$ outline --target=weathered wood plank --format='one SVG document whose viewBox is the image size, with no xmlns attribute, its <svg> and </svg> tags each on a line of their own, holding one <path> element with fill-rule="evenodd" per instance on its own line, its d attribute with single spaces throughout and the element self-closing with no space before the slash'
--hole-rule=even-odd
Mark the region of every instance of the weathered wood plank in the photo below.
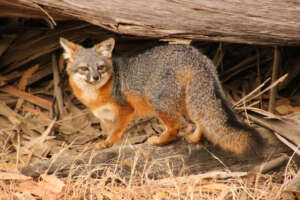
<svg viewBox="0 0 300 200">
<path fill-rule="evenodd" d="M 255 0 L 243 1 L 239 0 L 235 1 L 229 0 L 204 0 L 200 1 L 194 0 L 154 0 L 150 2 L 145 0 L 92 0 L 88 1 L 66 0 L 12 0 L 24 4 L 32 10 L 39 11 L 42 19 L 46 16 L 37 5 L 39 5 L 46 11 L 53 14 L 56 19 L 65 16 L 66 19 L 75 18 L 89 22 L 120 34 L 128 34 L 138 36 L 156 38 L 188 38 L 204 40 L 256 44 L 264 44 L 271 45 L 275 44 L 284 45 L 300 45 L 300 1 L 282 0 L 267 0 L 263 1 Z M 2 0 L 0 4 L 8 4 L 11 0 Z M 21 16 L 29 10 L 26 8 Z"/>
</svg>

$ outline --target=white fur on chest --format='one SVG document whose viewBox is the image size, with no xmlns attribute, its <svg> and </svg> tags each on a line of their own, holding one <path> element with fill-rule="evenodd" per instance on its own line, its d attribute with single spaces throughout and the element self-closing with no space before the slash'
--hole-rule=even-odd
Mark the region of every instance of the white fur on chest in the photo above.
<svg viewBox="0 0 300 200">
<path fill-rule="evenodd" d="M 104 105 L 94 110 L 93 109 L 93 113 L 98 119 L 99 117 L 100 121 L 109 121 L 114 122 L 115 120 L 115 114 L 113 108 L 110 104 L 105 104 L 107 105 Z"/>
</svg>

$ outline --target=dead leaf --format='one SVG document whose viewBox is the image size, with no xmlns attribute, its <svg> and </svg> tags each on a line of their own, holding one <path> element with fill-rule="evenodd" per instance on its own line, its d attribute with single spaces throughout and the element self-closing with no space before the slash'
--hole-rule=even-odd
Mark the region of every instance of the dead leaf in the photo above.
<svg viewBox="0 0 300 200">
<path fill-rule="evenodd" d="M 50 175 L 45 174 L 41 175 L 41 176 L 46 184 L 44 185 L 46 185 L 48 190 L 50 190 L 50 191 L 58 194 L 59 193 L 62 191 L 64 186 L 65 186 L 64 182 L 59 179 L 54 175 Z"/>
<path fill-rule="evenodd" d="M 47 184 L 46 184 L 42 181 L 38 183 L 32 181 L 28 181 L 26 182 L 21 183 L 16 187 L 16 191 L 30 193 L 39 197 L 43 199 L 44 200 L 56 200 L 57 198 L 57 193 L 52 192 L 52 191 L 47 188 Z"/>
<path fill-rule="evenodd" d="M 293 111 L 293 106 L 292 108 L 291 103 L 289 99 L 285 98 L 283 98 L 279 99 L 276 103 L 276 107 L 275 108 L 276 112 L 277 112 L 282 115 L 286 115 L 292 113 Z"/>
<path fill-rule="evenodd" d="M 292 113 L 294 110 L 292 106 L 288 105 L 280 105 L 275 107 L 276 112 L 277 112 L 282 115 L 286 115 Z"/>
<path fill-rule="evenodd" d="M 160 192 L 162 191 L 158 192 L 153 196 L 155 200 L 157 200 L 168 199 L 169 195 L 167 192 Z"/>
<path fill-rule="evenodd" d="M 289 99 L 285 98 L 280 98 L 282 99 L 277 100 L 276 103 L 277 106 L 284 105 L 290 105 L 291 103 Z"/>
</svg>

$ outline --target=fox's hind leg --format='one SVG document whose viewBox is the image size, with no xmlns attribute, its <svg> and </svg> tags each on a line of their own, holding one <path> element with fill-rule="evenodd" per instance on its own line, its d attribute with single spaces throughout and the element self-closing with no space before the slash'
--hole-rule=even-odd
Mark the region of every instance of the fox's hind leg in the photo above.
<svg viewBox="0 0 300 200">
<path fill-rule="evenodd" d="M 159 136 L 153 136 L 149 138 L 147 142 L 153 145 L 163 145 L 168 143 L 172 141 L 178 134 L 180 126 L 180 119 L 178 115 L 174 115 L 174 116 L 164 112 L 158 112 L 158 117 L 164 124 L 166 128 L 166 130 Z"/>
<path fill-rule="evenodd" d="M 186 135 L 185 138 L 189 143 L 197 144 L 200 141 L 204 131 L 204 127 L 198 120 L 193 122 L 196 124 L 196 128 L 193 133 L 189 134 Z"/>
</svg>

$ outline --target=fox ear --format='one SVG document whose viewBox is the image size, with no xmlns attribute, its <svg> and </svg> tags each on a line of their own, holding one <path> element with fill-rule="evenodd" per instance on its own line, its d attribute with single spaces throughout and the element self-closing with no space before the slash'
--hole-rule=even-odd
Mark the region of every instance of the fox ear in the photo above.
<svg viewBox="0 0 300 200">
<path fill-rule="evenodd" d="M 110 38 L 98 44 L 94 45 L 94 47 L 95 51 L 105 57 L 111 58 L 112 56 L 112 52 L 114 48 L 115 44 L 115 40 L 114 38 Z"/>
<path fill-rule="evenodd" d="M 81 48 L 81 46 L 72 42 L 68 41 L 68 40 L 61 37 L 60 40 L 60 44 L 63 48 L 64 49 L 64 53 L 63 55 L 65 59 L 72 59 L 72 55 L 80 48 Z"/>
</svg>

